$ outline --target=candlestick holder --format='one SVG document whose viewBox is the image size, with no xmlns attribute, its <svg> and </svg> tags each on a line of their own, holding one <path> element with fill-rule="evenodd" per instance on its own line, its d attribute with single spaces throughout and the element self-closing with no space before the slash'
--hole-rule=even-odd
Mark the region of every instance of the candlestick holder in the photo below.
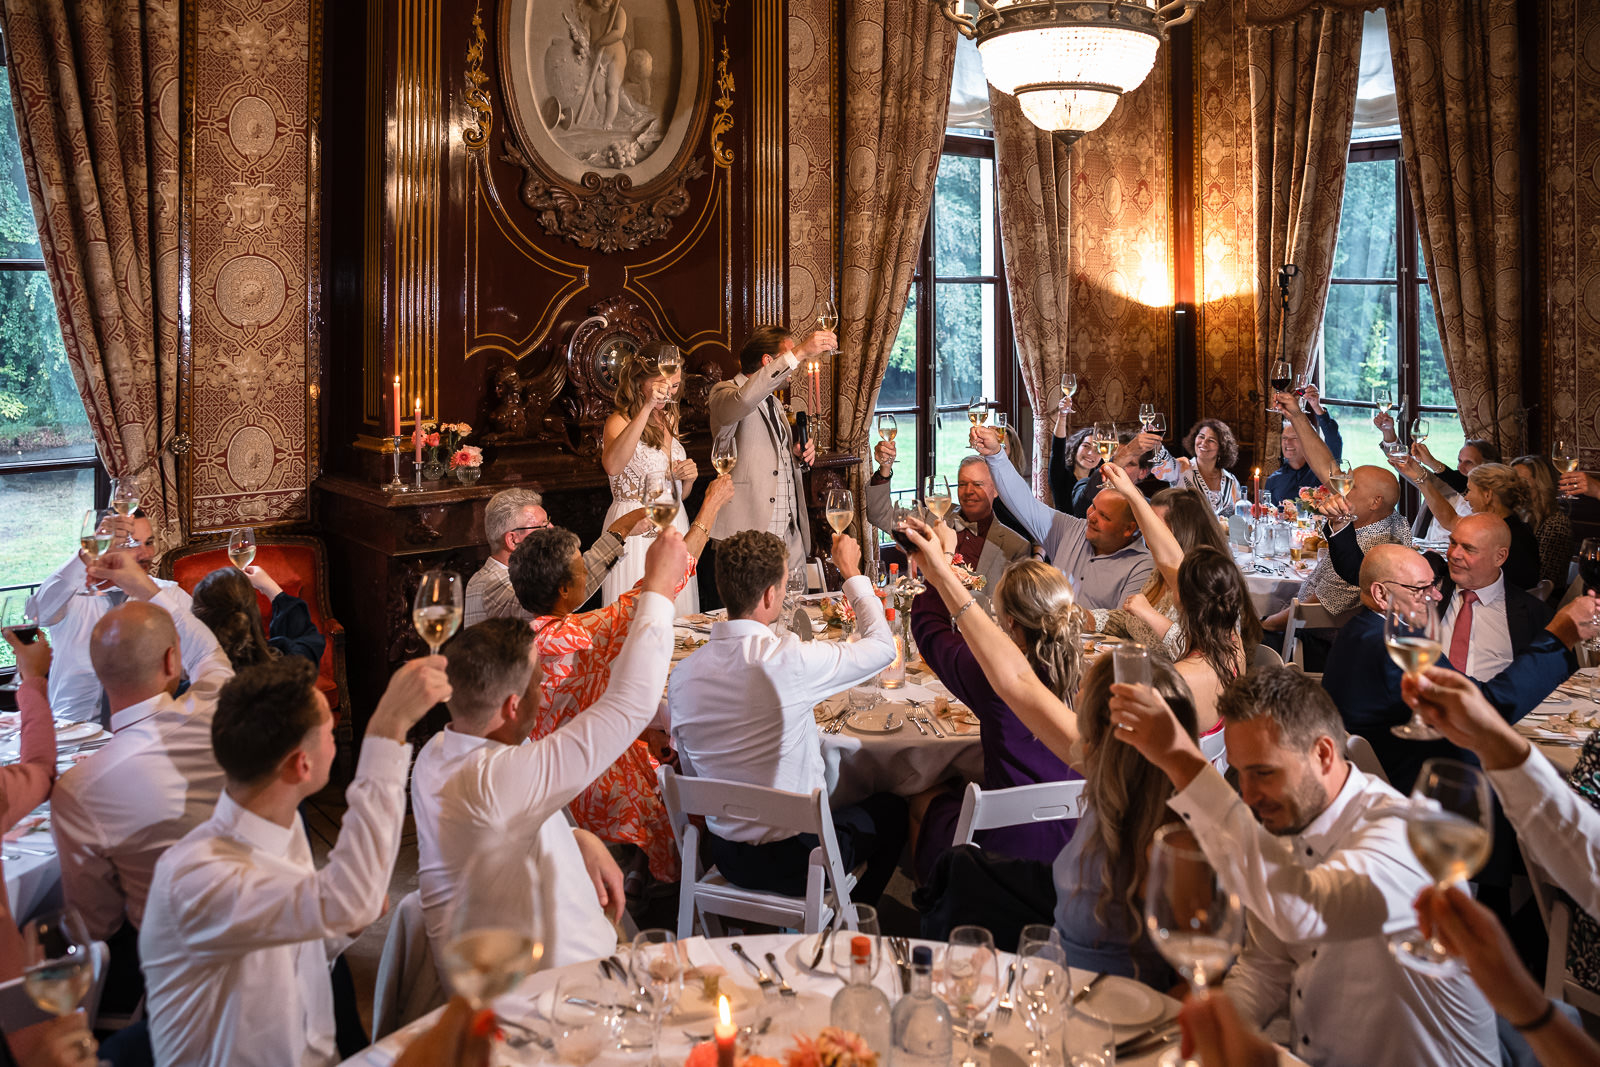
<svg viewBox="0 0 1600 1067">
<path fill-rule="evenodd" d="M 424 463 L 419 461 L 414 461 L 414 481 L 412 486 L 409 491 L 416 492 L 423 492 L 423 469 Z"/>
<path fill-rule="evenodd" d="M 393 446 L 392 454 L 393 476 L 389 482 L 385 483 L 383 487 L 386 492 L 406 492 L 407 488 L 401 478 L 400 473 L 400 460 L 401 448 L 405 437 L 396 435 L 391 438 Z"/>
</svg>

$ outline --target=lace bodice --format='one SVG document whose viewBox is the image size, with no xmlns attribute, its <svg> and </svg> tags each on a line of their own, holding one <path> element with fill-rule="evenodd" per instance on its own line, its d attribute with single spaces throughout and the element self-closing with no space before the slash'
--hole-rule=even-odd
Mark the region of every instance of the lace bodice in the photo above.
<svg viewBox="0 0 1600 1067">
<path fill-rule="evenodd" d="M 678 437 L 671 439 L 671 453 L 670 464 L 666 451 L 650 446 L 641 439 L 628 463 L 622 472 L 609 478 L 610 486 L 614 500 L 625 501 L 642 501 L 644 483 L 647 476 L 653 473 L 664 473 L 671 463 L 679 462 L 687 458 L 685 449 Z"/>
</svg>

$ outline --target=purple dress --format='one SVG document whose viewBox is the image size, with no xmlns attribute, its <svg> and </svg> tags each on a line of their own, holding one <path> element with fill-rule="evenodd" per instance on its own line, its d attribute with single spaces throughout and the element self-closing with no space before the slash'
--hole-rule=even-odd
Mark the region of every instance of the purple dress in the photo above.
<svg viewBox="0 0 1600 1067">
<path fill-rule="evenodd" d="M 980 741 L 984 758 L 984 789 L 999 789 L 1022 785 L 1082 778 L 1036 738 L 994 691 L 962 636 L 951 625 L 949 613 L 936 591 L 930 588 L 915 598 L 911 618 L 912 635 L 924 660 L 950 691 L 980 719 Z M 984 849 L 1009 857 L 1053 863 L 1073 834 L 1075 819 L 979 831 L 973 841 Z M 915 866 L 919 881 L 926 883 L 939 856 L 951 847 L 965 787 L 961 784 L 933 799 L 924 818 L 916 845 Z"/>
</svg>

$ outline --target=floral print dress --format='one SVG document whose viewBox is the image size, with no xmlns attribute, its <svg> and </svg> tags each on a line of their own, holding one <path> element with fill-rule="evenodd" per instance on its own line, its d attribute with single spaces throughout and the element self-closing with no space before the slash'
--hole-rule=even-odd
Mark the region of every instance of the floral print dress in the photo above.
<svg viewBox="0 0 1600 1067">
<path fill-rule="evenodd" d="M 542 661 L 541 704 L 531 736 L 544 737 L 586 710 L 604 692 L 610 678 L 610 665 L 624 646 L 641 590 L 637 585 L 600 610 L 557 616 L 544 616 L 533 620 L 534 646 Z M 569 808 L 578 825 L 606 841 L 635 843 L 645 852 L 652 876 L 663 882 L 676 882 L 680 875 L 680 863 L 668 816 L 659 790 L 658 765 L 643 742 L 634 741 L 608 769 L 573 800 Z M 694 560 L 673 593 L 680 592 L 697 571 Z"/>
</svg>

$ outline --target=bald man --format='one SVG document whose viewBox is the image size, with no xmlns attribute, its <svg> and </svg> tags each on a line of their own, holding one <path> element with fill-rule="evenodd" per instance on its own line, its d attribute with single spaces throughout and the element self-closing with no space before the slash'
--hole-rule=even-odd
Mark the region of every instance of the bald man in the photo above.
<svg viewBox="0 0 1600 1067">
<path fill-rule="evenodd" d="M 171 589 L 162 589 L 133 558 L 111 555 L 89 569 L 89 578 L 107 580 L 127 594 L 127 602 L 104 613 L 89 638 L 89 657 L 110 704 L 112 741 L 58 778 L 52 798 L 52 827 L 60 858 L 65 901 L 82 915 L 91 937 L 109 940 L 125 923 L 136 929 L 141 922 L 156 862 L 166 848 L 211 816 L 223 788 L 223 776 L 211 750 L 211 720 L 218 692 L 234 671 L 209 629 L 198 622 Z M 191 684 L 181 697 L 174 696 L 185 674 Z"/>
</svg>

